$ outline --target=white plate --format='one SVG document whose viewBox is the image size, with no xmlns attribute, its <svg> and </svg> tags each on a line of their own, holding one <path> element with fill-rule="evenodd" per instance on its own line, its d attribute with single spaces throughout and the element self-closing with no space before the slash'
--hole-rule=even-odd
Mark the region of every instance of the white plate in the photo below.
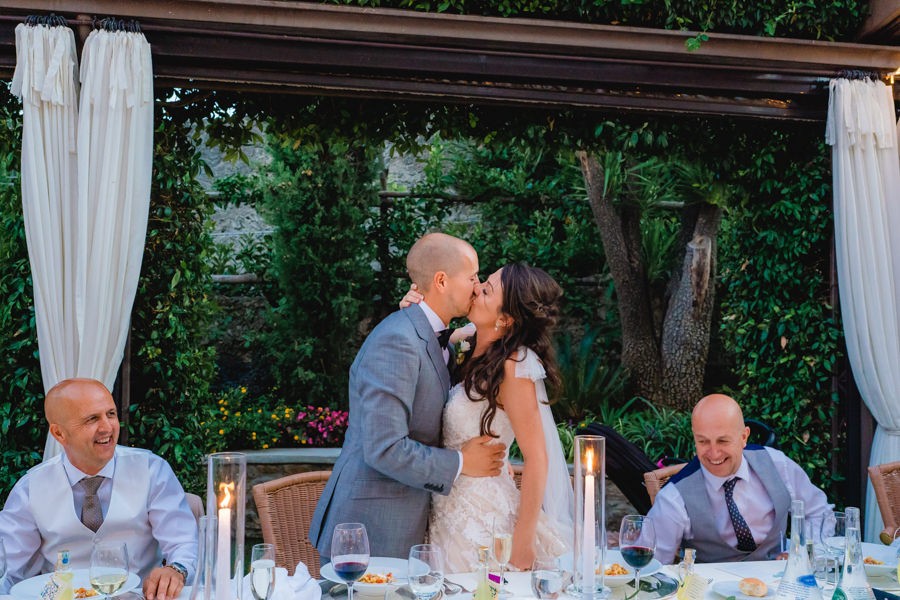
<svg viewBox="0 0 900 600">
<path fill-rule="evenodd" d="M 896 573 L 897 567 L 897 549 L 880 544 L 862 542 L 862 548 L 863 558 L 870 557 L 882 561 L 884 565 L 875 565 L 865 564 L 864 567 L 867 575 L 872 576 L 884 576 L 892 573 Z"/>
<path fill-rule="evenodd" d="M 354 584 L 353 589 L 354 593 L 358 592 L 363 595 L 383 595 L 386 591 L 395 589 L 401 585 L 405 584 L 407 580 L 408 560 L 390 557 L 370 557 L 369 564 L 365 574 L 374 574 L 385 575 L 390 572 L 393 576 L 393 582 L 385 584 L 375 584 L 358 582 Z M 323 578 L 336 583 L 346 583 L 336 574 L 332 563 L 328 563 L 320 569 L 320 574 Z"/>
<path fill-rule="evenodd" d="M 31 600 L 38 598 L 46 583 L 53 573 L 46 573 L 22 581 L 14 585 L 10 590 L 10 594 L 16 597 Z M 73 589 L 82 588 L 91 589 L 89 578 L 89 569 L 73 569 Z M 117 596 L 137 588 L 141 582 L 139 576 L 135 573 L 129 573 L 127 580 L 121 589 L 111 596 Z"/>
<path fill-rule="evenodd" d="M 634 580 L 634 570 L 624 561 L 619 550 L 615 549 L 608 549 L 606 552 L 606 558 L 604 564 L 604 570 L 610 567 L 613 563 L 617 563 L 628 571 L 628 575 L 620 575 L 616 576 L 608 575 L 605 576 L 605 585 L 611 588 L 615 587 L 619 587 Z M 654 558 L 641 571 L 641 578 L 651 575 L 657 572 L 662 568 L 662 564 L 658 560 Z M 572 554 L 568 553 L 559 557 L 560 566 L 567 571 L 572 572 Z M 599 582 L 599 567 L 597 573 Z"/>
<path fill-rule="evenodd" d="M 720 581 L 712 583 L 711 590 L 717 594 L 726 598 L 732 596 L 737 600 L 759 600 L 774 597 L 775 590 L 772 583 L 766 581 L 767 591 L 766 595 L 762 597 L 750 596 L 744 594 L 739 590 L 739 581 Z"/>
</svg>

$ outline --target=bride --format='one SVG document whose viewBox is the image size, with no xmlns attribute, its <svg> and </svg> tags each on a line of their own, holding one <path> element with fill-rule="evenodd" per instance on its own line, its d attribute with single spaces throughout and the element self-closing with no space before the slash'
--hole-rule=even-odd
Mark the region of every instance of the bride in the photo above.
<svg viewBox="0 0 900 600">
<path fill-rule="evenodd" d="M 490 546 L 492 528 L 513 534 L 510 566 L 529 570 L 538 552 L 554 557 L 571 549 L 573 500 L 568 470 L 548 402 L 544 379 L 557 383 L 558 376 L 549 335 L 556 321 L 561 288 L 545 271 L 520 263 L 512 263 L 493 273 L 477 292 L 468 316 L 476 334 L 469 340 L 470 352 L 456 374 L 460 382 L 451 389 L 443 417 L 443 446 L 458 449 L 466 440 L 479 435 L 492 435 L 508 448 L 515 439 L 525 459 L 520 493 L 508 468 L 494 478 L 472 478 L 460 475 L 447 496 L 434 494 L 428 538 L 444 549 L 448 573 L 476 570 L 478 546 Z"/>
</svg>

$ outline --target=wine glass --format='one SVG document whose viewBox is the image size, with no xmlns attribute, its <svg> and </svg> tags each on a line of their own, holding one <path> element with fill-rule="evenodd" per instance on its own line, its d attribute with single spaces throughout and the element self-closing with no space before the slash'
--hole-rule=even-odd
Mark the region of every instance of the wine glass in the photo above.
<svg viewBox="0 0 900 600">
<path fill-rule="evenodd" d="M 511 594 L 505 589 L 504 580 L 504 572 L 511 556 L 512 546 L 512 534 L 508 532 L 507 528 L 495 518 L 492 523 L 492 555 L 500 567 L 499 597 L 504 598 L 508 598 Z"/>
<path fill-rule="evenodd" d="M 408 584 L 419 600 L 429 600 L 442 589 L 444 578 L 444 562 L 443 553 L 439 546 L 432 544 L 420 544 L 411 546 L 408 563 Z"/>
<path fill-rule="evenodd" d="M 565 574 L 563 570 L 560 566 L 558 558 L 537 558 L 532 565 L 531 582 L 532 590 L 535 596 L 541 600 L 555 600 L 559 597 L 563 590 L 565 582 Z"/>
<path fill-rule="evenodd" d="M 834 583 L 837 583 L 843 560 L 845 550 L 846 540 L 845 536 L 846 530 L 846 518 L 845 513 L 838 511 L 833 511 L 833 519 L 825 518 L 822 523 L 821 538 L 825 547 L 831 555 L 834 560 L 835 565 L 834 578 Z"/>
<path fill-rule="evenodd" d="M 108 597 L 122 588 L 128 577 L 129 562 L 127 548 L 125 542 L 100 542 L 93 545 L 90 562 L 89 578 L 92 588 L 102 595 Z"/>
<path fill-rule="evenodd" d="M 653 521 L 649 517 L 640 515 L 626 515 L 621 522 L 619 542 L 621 554 L 625 562 L 635 570 L 634 588 L 636 592 L 640 590 L 640 569 L 648 565 L 654 556 L 656 543 L 656 536 Z"/>
<path fill-rule="evenodd" d="M 333 533 L 331 551 L 331 559 L 335 572 L 348 585 L 348 600 L 353 600 L 353 584 L 364 575 L 368 567 L 370 555 L 368 536 L 365 526 L 360 523 L 343 523 L 337 525 Z"/>
<path fill-rule="evenodd" d="M 250 574 L 250 584 L 251 592 L 255 600 L 270 600 L 275 587 L 275 544 L 261 543 L 253 546 L 251 551 Z"/>
</svg>

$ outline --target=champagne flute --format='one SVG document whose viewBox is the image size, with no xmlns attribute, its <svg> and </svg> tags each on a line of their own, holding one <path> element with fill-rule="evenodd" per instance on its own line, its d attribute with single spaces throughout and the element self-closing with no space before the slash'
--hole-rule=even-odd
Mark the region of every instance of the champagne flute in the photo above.
<svg viewBox="0 0 900 600">
<path fill-rule="evenodd" d="M 420 544 L 411 546 L 408 563 L 408 584 L 419 600 L 429 600 L 442 589 L 444 578 L 444 563 L 443 554 L 439 546 L 432 544 Z"/>
<path fill-rule="evenodd" d="M 625 562 L 635 570 L 634 588 L 636 592 L 640 590 L 640 569 L 648 565 L 652 559 L 655 552 L 656 540 L 655 529 L 651 518 L 640 515 L 626 515 L 622 520 L 619 539 L 620 551 Z"/>
<path fill-rule="evenodd" d="M 250 584 L 251 592 L 255 600 L 270 600 L 275 587 L 275 544 L 261 543 L 253 546 L 251 552 L 250 575 Z"/>
<path fill-rule="evenodd" d="M 108 597 L 122 588 L 128 577 L 129 562 L 127 548 L 125 542 L 101 542 L 94 544 L 91 555 L 89 574 L 89 578 L 92 588 L 102 595 Z"/>
<path fill-rule="evenodd" d="M 503 526 L 495 518 L 492 523 L 492 553 L 494 558 L 500 567 L 499 597 L 504 598 L 508 598 L 511 594 L 505 589 L 504 580 L 504 572 L 507 566 L 511 556 L 512 546 L 512 534 Z"/>
<path fill-rule="evenodd" d="M 353 600 L 353 584 L 364 575 L 368 567 L 370 555 L 369 544 L 366 528 L 362 523 L 343 523 L 337 525 L 333 533 L 331 551 L 331 558 L 335 573 L 348 585 L 348 600 Z"/>
</svg>

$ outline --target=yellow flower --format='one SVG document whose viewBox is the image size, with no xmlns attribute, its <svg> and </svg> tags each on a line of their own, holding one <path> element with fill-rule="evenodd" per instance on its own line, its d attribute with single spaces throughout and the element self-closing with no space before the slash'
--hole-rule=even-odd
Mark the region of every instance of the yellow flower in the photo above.
<svg viewBox="0 0 900 600">
<path fill-rule="evenodd" d="M 278 417 L 274 412 L 271 416 L 273 420 L 274 419 L 277 420 L 278 418 Z"/>
<path fill-rule="evenodd" d="M 293 438 L 295 441 L 299 441 L 299 437 L 298 435 L 294 435 Z"/>
<path fill-rule="evenodd" d="M 262 409 L 261 408 L 256 412 L 261 413 L 262 413 Z"/>
<path fill-rule="evenodd" d="M 264 449 L 268 449 L 268 444 L 263 444 L 262 447 Z"/>
<path fill-rule="evenodd" d="M 252 439 L 256 440 L 255 439 L 257 438 L 257 434 L 256 432 L 252 432 Z"/>
<path fill-rule="evenodd" d="M 219 435 L 224 435 L 224 429 L 220 429 L 219 431 Z"/>
<path fill-rule="evenodd" d="M 243 394 L 246 394 L 247 392 L 247 388 L 243 386 L 240 388 L 240 392 Z"/>
<path fill-rule="evenodd" d="M 234 416 L 238 417 L 241 416 L 241 412 L 239 411 L 237 412 L 236 412 Z"/>
</svg>

